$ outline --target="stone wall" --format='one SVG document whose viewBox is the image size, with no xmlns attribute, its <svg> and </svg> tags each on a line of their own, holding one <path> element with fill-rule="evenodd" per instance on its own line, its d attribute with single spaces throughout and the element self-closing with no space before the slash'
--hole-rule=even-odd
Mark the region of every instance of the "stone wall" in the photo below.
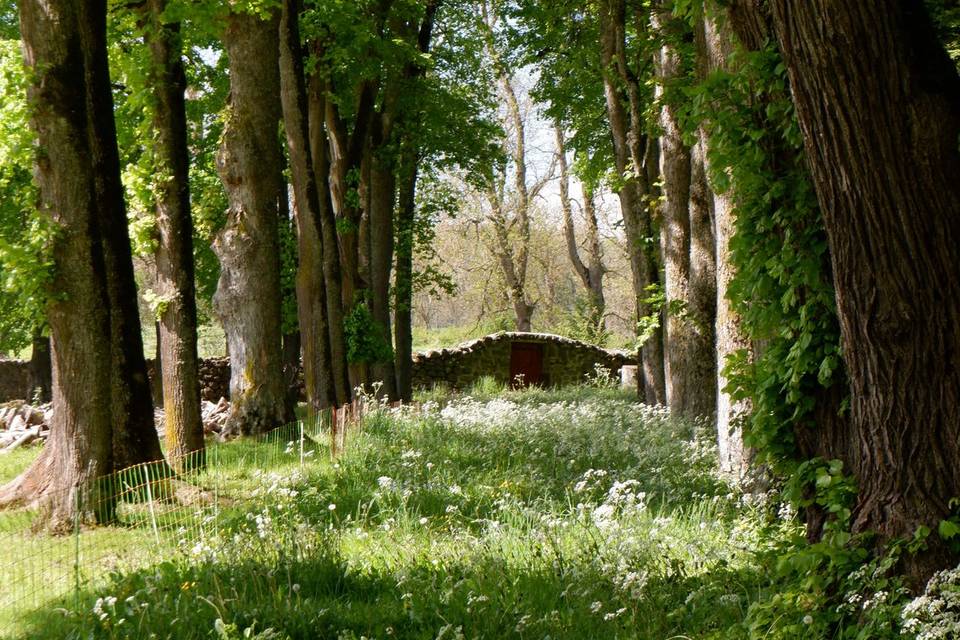
<svg viewBox="0 0 960 640">
<path fill-rule="evenodd" d="M 511 351 L 513 342 L 542 344 L 544 381 L 547 386 L 558 386 L 583 382 L 586 376 L 594 374 L 596 365 L 601 365 L 619 378 L 622 365 L 636 363 L 635 357 L 627 353 L 606 350 L 586 343 L 550 334 L 500 332 L 447 349 L 434 350 L 413 354 L 413 383 L 415 387 L 428 388 L 441 384 L 457 389 L 466 388 L 484 376 L 490 376 L 502 383 L 509 383 Z M 199 375 L 202 399 L 216 402 L 222 397 L 229 397 L 230 366 L 227 358 L 201 359 Z M 17 399 L 27 399 L 29 380 L 28 362 L 16 360 L 0 360 L 0 402 Z M 155 394 L 159 384 L 155 378 L 153 360 L 147 360 L 147 366 Z"/>
<path fill-rule="evenodd" d="M 229 398 L 229 389 L 230 367 L 228 358 L 219 358 L 201 359 L 199 365 L 199 375 L 201 391 L 201 399 L 213 402 L 218 402 L 220 398 Z M 154 391 L 155 399 L 160 397 L 159 382 L 155 376 L 154 361 L 148 358 L 147 363 L 148 372 L 151 382 L 151 387 Z"/>
<path fill-rule="evenodd" d="M 442 383 L 456 389 L 466 388 L 484 376 L 490 376 L 502 383 L 509 383 L 511 353 L 513 342 L 543 344 L 543 365 L 544 383 L 548 386 L 558 386 L 581 383 L 594 372 L 599 364 L 619 379 L 621 366 L 636 363 L 635 357 L 624 352 L 611 351 L 579 341 L 551 334 L 500 332 L 448 349 L 433 350 L 413 355 L 413 383 L 415 387 L 431 387 Z"/>
<path fill-rule="evenodd" d="M 29 362 L 18 360 L 0 360 L 0 402 L 12 400 L 30 400 L 29 396 L 31 395 L 30 383 Z"/>
</svg>

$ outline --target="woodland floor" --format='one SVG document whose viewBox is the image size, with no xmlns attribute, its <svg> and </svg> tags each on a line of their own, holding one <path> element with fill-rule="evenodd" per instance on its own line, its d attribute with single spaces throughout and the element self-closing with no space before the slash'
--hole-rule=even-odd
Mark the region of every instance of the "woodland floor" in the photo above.
<svg viewBox="0 0 960 640">
<path fill-rule="evenodd" d="M 218 447 L 229 507 L 218 514 L 219 526 L 194 533 L 187 544 L 171 545 L 162 562 L 124 562 L 84 584 L 78 594 L 44 602 L 18 621 L 20 638 L 427 638 L 748 638 L 743 622 L 750 604 L 769 597 L 773 546 L 797 529 L 790 519 L 782 522 L 762 498 L 740 496 L 715 473 L 711 430 L 670 420 L 663 411 L 638 404 L 617 389 L 588 386 L 559 391 L 508 392 L 488 383 L 458 397 L 442 391 L 421 395 L 419 410 L 375 410 L 349 438 L 345 452 L 333 463 L 323 448 L 306 463 L 256 470 L 258 443 L 240 442 Z M 107 527 L 100 535 L 120 536 L 125 548 L 154 544 L 149 526 Z M 8 478 L 29 461 L 22 457 L 0 459 L 0 474 Z M 17 552 L 2 548 L 0 566 L 9 567 Z"/>
</svg>

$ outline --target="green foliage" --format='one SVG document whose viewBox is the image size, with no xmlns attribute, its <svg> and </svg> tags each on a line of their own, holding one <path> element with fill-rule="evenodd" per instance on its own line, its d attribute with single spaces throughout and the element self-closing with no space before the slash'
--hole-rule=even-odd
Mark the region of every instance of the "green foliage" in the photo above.
<svg viewBox="0 0 960 640">
<path fill-rule="evenodd" d="M 393 358 L 393 352 L 388 336 L 384 335 L 383 331 L 379 324 L 374 322 L 371 312 L 365 303 L 360 302 L 354 305 L 344 320 L 344 333 L 347 350 L 347 360 L 351 363 L 360 363 L 373 364 L 390 362 Z"/>
<path fill-rule="evenodd" d="M 450 182 L 442 180 L 436 174 L 432 173 L 419 178 L 416 196 L 416 208 L 412 232 L 413 238 L 414 271 L 412 275 L 414 292 L 428 292 L 431 296 L 452 295 L 456 292 L 456 285 L 452 277 L 443 269 L 435 244 L 436 234 L 435 227 L 444 217 L 453 217 L 459 209 L 462 200 Z"/>
<path fill-rule="evenodd" d="M 578 178 L 595 188 L 603 182 L 610 183 L 610 169 L 614 165 L 604 93 L 600 54 L 599 9 L 576 0 L 564 0 L 552 2 L 521 1 L 509 4 L 506 10 L 511 19 L 505 28 L 509 48 L 518 52 L 522 63 L 536 66 L 538 80 L 531 95 L 546 106 L 545 116 L 562 124 L 572 134 L 567 145 L 575 154 L 573 169 Z M 644 54 L 631 50 L 631 60 L 644 60 Z M 638 39 L 631 38 L 631 47 L 638 45 Z"/>
<path fill-rule="evenodd" d="M 38 192 L 32 176 L 35 137 L 29 125 L 29 109 L 26 96 L 28 80 L 23 64 L 20 42 L 16 40 L 0 40 L 0 95 L 5 97 L 0 103 L 0 351 L 16 352 L 29 345 L 33 327 L 44 324 L 44 309 L 48 299 L 52 295 L 53 259 L 51 248 L 55 229 L 50 218 L 37 212 Z"/>
<path fill-rule="evenodd" d="M 560 326 L 560 331 L 562 335 L 603 347 L 607 346 L 612 334 L 605 327 L 603 309 L 599 309 L 593 300 L 589 296 L 578 295 L 574 301 L 573 309 L 566 316 Z"/>
<path fill-rule="evenodd" d="M 228 90 L 226 61 L 216 37 L 223 19 L 222 9 L 209 14 L 194 7 L 195 3 L 173 1 L 168 4 L 166 14 L 170 20 L 184 20 L 181 28 L 184 68 L 187 78 L 186 106 L 189 150 L 191 155 L 190 176 L 191 210 L 194 228 L 194 252 L 198 306 L 202 320 L 207 315 L 219 275 L 219 263 L 211 247 L 212 239 L 224 222 L 227 205 L 226 197 L 215 166 Z M 115 87 L 114 96 L 118 138 L 128 208 L 129 228 L 135 252 L 142 256 L 151 256 L 156 247 L 155 203 L 158 187 L 164 175 L 156 169 L 153 142 L 158 134 L 153 125 L 154 95 L 151 87 L 149 53 L 144 41 L 146 27 L 138 10 L 125 5 L 112 12 L 109 23 L 111 76 Z"/>
<path fill-rule="evenodd" d="M 710 137 L 711 179 L 716 190 L 731 192 L 736 208 L 735 234 L 730 243 L 731 259 L 737 270 L 728 294 L 750 339 L 763 345 L 751 363 L 741 357 L 727 364 L 734 396 L 752 399 L 754 409 L 744 438 L 762 460 L 789 474 L 797 458 L 793 437 L 796 429 L 816 429 L 810 419 L 822 391 L 843 382 L 839 337 L 827 242 L 815 194 L 802 154 L 802 139 L 789 95 L 785 68 L 773 46 L 757 52 L 739 52 L 733 64 L 736 73 L 718 72 L 690 91 L 689 110 L 693 120 L 705 123 Z"/>
<path fill-rule="evenodd" d="M 960 70 L 960 7 L 952 0 L 925 0 L 926 6 L 931 15 L 936 30 L 941 42 L 948 53 Z"/>
</svg>

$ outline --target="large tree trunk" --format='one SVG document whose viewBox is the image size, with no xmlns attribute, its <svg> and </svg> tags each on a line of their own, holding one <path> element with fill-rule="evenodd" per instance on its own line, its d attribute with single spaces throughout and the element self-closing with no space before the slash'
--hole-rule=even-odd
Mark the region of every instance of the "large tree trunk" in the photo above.
<svg viewBox="0 0 960 640">
<path fill-rule="evenodd" d="M 416 191 L 421 157 L 416 134 L 408 134 L 400 140 L 398 171 L 398 201 L 396 231 L 396 267 L 394 283 L 394 339 L 397 392 L 403 402 L 412 402 L 412 333 L 414 229 L 416 209 Z M 430 51 L 436 15 L 442 0 L 428 0 L 417 37 L 417 49 L 425 55 Z M 421 78 L 425 72 L 423 64 L 413 63 L 406 70 L 407 79 L 415 81 Z M 406 131 L 415 131 L 414 126 L 422 124 L 420 114 L 403 113 L 403 117 Z"/>
<path fill-rule="evenodd" d="M 307 101 L 298 23 L 299 7 L 297 0 L 284 0 L 280 33 L 280 61 L 283 111 L 288 151 L 296 201 L 296 216 L 298 247 L 298 264 L 296 281 L 298 317 L 303 355 L 303 368 L 307 402 L 312 412 L 319 412 L 336 402 L 330 347 L 326 283 L 324 277 L 324 252 L 320 216 L 320 202 L 309 139 Z"/>
<path fill-rule="evenodd" d="M 44 153 L 36 161 L 41 207 L 58 229 L 52 254 L 55 260 L 53 289 L 62 295 L 54 296 L 47 309 L 53 347 L 54 416 L 49 442 L 35 464 L 0 491 L 0 504 L 6 505 L 45 499 L 49 525 L 58 530 L 73 526 L 77 514 L 83 522 L 112 517 L 113 495 L 98 495 L 96 479 L 124 466 L 162 458 L 153 415 L 140 329 L 117 146 L 107 59 L 105 2 L 24 2 L 19 6 L 26 64 L 34 75 L 29 97 L 35 106 L 31 120 Z"/>
<path fill-rule="evenodd" d="M 685 144 L 675 108 L 664 97 L 664 84 L 674 81 L 683 73 L 680 56 L 669 42 L 670 15 L 658 7 L 653 13 L 651 20 L 663 43 L 655 57 L 658 84 L 657 95 L 660 102 L 660 164 L 663 188 L 663 216 L 661 228 L 664 263 L 664 288 L 666 311 L 664 315 L 665 341 L 665 382 L 667 403 L 674 414 L 693 417 L 695 413 L 695 394 L 707 391 L 694 385 L 698 382 L 693 376 L 699 354 L 696 328 L 685 315 L 690 303 L 690 249 L 691 245 L 690 212 L 691 161 L 689 148 Z"/>
<path fill-rule="evenodd" d="M 951 513 L 950 499 L 960 494 L 960 303 L 960 150 L 960 77 L 938 41 L 921 1 L 879 0 L 871 4 L 815 1 L 800 3 L 773 1 L 773 22 L 787 68 L 830 245 L 844 356 L 850 381 L 852 426 L 855 437 L 847 462 L 857 478 L 860 490 L 854 516 L 855 531 L 877 530 L 883 540 L 910 536 L 922 525 L 932 529 Z M 927 549 L 906 560 L 908 571 L 919 582 L 938 569 L 956 564 L 956 558 L 934 534 Z"/>
<path fill-rule="evenodd" d="M 344 313 L 340 253 L 331 191 L 329 151 L 325 120 L 326 105 L 325 88 L 317 77 L 313 77 L 310 84 L 308 100 L 310 149 L 318 198 L 318 215 L 322 240 L 323 274 L 326 291 L 326 302 L 332 379 L 336 406 L 342 406 L 351 402 L 352 390 L 349 380 L 346 345 L 344 333 Z"/>
<path fill-rule="evenodd" d="M 743 443 L 742 423 L 753 410 L 749 400 L 735 400 L 727 389 L 729 382 L 726 374 L 727 360 L 742 351 L 750 352 L 751 345 L 727 292 L 736 272 L 730 253 L 730 243 L 735 231 L 733 196 L 729 192 L 719 193 L 713 188 L 708 193 L 713 220 L 715 268 L 715 356 L 712 361 L 715 365 L 716 416 L 718 441 L 719 465 L 722 471 L 738 479 L 744 478 L 748 470 L 748 460 Z M 704 74 L 727 69 L 733 49 L 733 36 L 716 16 L 717 8 L 712 2 L 707 5 L 702 26 L 703 31 L 698 40 L 700 63 Z M 709 175 L 710 142 L 702 127 L 700 135 L 703 152 L 704 172 Z"/>
<path fill-rule="evenodd" d="M 31 402 L 35 398 L 42 402 L 50 402 L 52 395 L 52 367 L 50 342 L 50 337 L 44 334 L 42 326 L 34 327 L 32 338 L 32 351 L 29 366 L 29 381 L 26 400 Z"/>
<path fill-rule="evenodd" d="M 324 182 L 329 185 L 333 209 L 338 222 L 336 228 L 339 240 L 342 302 L 344 309 L 350 310 L 357 301 L 358 294 L 368 287 L 361 274 L 361 260 L 362 246 L 360 235 L 363 208 L 358 204 L 362 196 L 360 192 L 363 160 L 374 110 L 377 87 L 371 82 L 364 82 L 360 88 L 358 102 L 351 129 L 348 133 L 348 124 L 341 116 L 337 104 L 331 100 L 323 100 L 325 125 L 329 143 L 325 153 L 329 167 L 328 175 Z"/>
<path fill-rule="evenodd" d="M 289 417 L 286 413 L 281 360 L 281 305 L 278 227 L 278 197 L 284 186 L 281 171 L 283 161 L 277 133 L 280 118 L 278 47 L 279 14 L 273 13 L 266 19 L 244 13 L 231 13 L 224 37 L 230 72 L 230 111 L 217 161 L 219 173 L 229 199 L 227 222 L 215 239 L 214 247 L 221 264 L 221 274 L 214 300 L 214 307 L 227 336 L 231 365 L 231 414 L 226 428 L 229 433 L 241 434 L 263 433 L 283 424 Z"/>
<path fill-rule="evenodd" d="M 158 342 L 160 356 L 155 363 L 162 385 L 167 456 L 176 469 L 203 465 L 204 436 L 201 417 L 197 346 L 197 318 L 192 224 L 189 188 L 189 160 L 185 106 L 186 78 L 181 60 L 180 23 L 164 24 L 163 16 L 167 0 L 149 0 L 145 9 L 147 13 L 146 38 L 151 54 L 150 84 L 154 94 L 155 166 L 158 176 L 156 216 L 159 239 L 156 254 L 158 291 L 165 304 L 160 314 Z"/>
<path fill-rule="evenodd" d="M 653 163 L 646 159 L 652 157 L 653 143 L 643 135 L 639 120 L 636 80 L 627 68 L 625 53 L 625 0 L 604 0 L 600 6 L 601 56 L 605 99 L 617 172 L 624 180 L 617 192 L 620 202 L 632 275 L 637 320 L 651 316 L 653 312 L 646 300 L 650 296 L 647 288 L 660 282 L 655 251 L 650 248 L 651 224 L 650 208 L 653 194 L 649 173 Z M 649 404 L 664 404 L 666 400 L 663 345 L 663 331 L 658 328 L 652 332 L 641 348 L 641 357 L 643 372 L 643 395 Z M 623 83 L 628 87 L 628 97 L 623 95 Z M 624 104 L 625 98 L 630 106 L 629 113 Z"/>
<path fill-rule="evenodd" d="M 702 146 L 698 145 L 693 149 L 686 147 L 675 106 L 669 103 L 665 95 L 665 85 L 680 77 L 683 71 L 679 54 L 670 42 L 671 15 L 658 9 L 651 20 L 664 41 L 657 57 L 656 65 L 659 82 L 657 93 L 662 103 L 660 110 L 660 164 L 664 194 L 663 219 L 661 228 L 665 270 L 666 386 L 668 404 L 674 414 L 691 418 L 713 415 L 715 405 L 714 346 L 715 278 L 713 256 L 713 234 Z"/>
</svg>

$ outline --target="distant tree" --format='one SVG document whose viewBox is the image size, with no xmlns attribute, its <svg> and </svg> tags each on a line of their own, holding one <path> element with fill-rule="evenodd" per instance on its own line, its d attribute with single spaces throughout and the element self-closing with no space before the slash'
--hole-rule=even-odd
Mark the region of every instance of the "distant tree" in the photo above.
<svg viewBox="0 0 960 640">
<path fill-rule="evenodd" d="M 586 263 L 582 257 L 576 234 L 576 230 L 573 217 L 573 200 L 569 194 L 570 174 L 567 157 L 566 135 L 560 123 L 554 123 L 554 129 L 559 169 L 559 191 L 563 222 L 563 231 L 569 258 L 572 266 L 588 295 L 590 308 L 587 319 L 591 326 L 591 330 L 602 335 L 604 329 L 605 301 L 603 290 L 603 279 L 606 269 L 603 263 L 598 224 L 593 189 L 588 183 L 581 182 L 583 200 L 582 209 L 585 221 Z"/>
<path fill-rule="evenodd" d="M 530 331 L 535 305 L 530 298 L 527 286 L 527 274 L 529 261 L 532 203 L 553 176 L 554 166 L 531 184 L 528 180 L 530 159 L 527 148 L 527 114 L 522 109 L 516 85 L 515 70 L 511 68 L 503 50 L 504 44 L 500 35 L 499 1 L 485 0 L 480 4 L 486 48 L 486 57 L 492 68 L 492 78 L 502 102 L 502 126 L 504 130 L 504 154 L 510 161 L 506 164 L 492 164 L 484 188 L 488 209 L 487 216 L 492 225 L 493 237 L 492 247 L 499 264 L 507 289 L 506 293 L 514 310 L 516 331 Z"/>
</svg>

